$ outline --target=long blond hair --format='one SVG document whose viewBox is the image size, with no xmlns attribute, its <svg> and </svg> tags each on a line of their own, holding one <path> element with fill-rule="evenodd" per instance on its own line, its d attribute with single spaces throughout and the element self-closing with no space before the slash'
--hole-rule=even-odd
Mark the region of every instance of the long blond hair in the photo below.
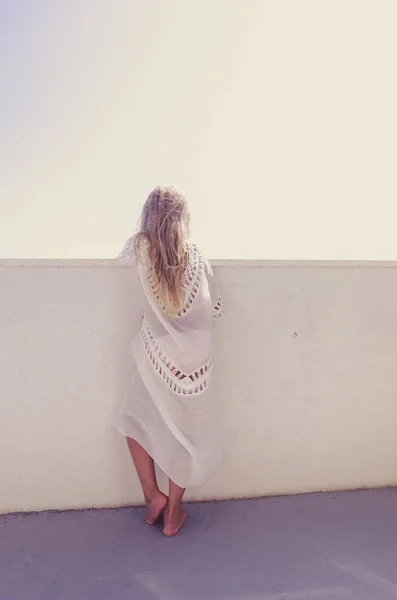
<svg viewBox="0 0 397 600">
<path fill-rule="evenodd" d="M 170 317 L 176 317 L 182 309 L 185 301 L 185 296 L 183 284 L 188 257 L 189 214 L 187 202 L 183 195 L 173 187 L 159 186 L 152 191 L 145 203 L 141 217 L 140 230 L 135 236 L 134 247 L 138 256 L 142 256 L 142 250 L 148 263 L 149 277 L 153 291 L 166 315 Z"/>
</svg>

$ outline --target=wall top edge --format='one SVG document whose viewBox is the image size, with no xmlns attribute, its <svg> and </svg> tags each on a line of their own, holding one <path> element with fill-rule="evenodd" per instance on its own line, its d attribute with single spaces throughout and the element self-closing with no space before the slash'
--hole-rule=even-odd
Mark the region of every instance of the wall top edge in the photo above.
<svg viewBox="0 0 397 600">
<path fill-rule="evenodd" d="M 300 268 L 304 267 L 313 268 L 335 267 L 339 268 L 348 267 L 354 267 L 397 268 L 397 261 L 393 260 L 283 260 L 285 259 L 275 260 L 215 259 L 209 261 L 213 267 L 230 267 L 265 268 L 274 267 L 281 268 L 285 267 L 290 268 Z M 129 265 L 117 259 L 0 259 L 0 268 L 11 267 L 64 267 L 68 268 L 83 267 L 117 267 L 128 268 Z"/>
</svg>

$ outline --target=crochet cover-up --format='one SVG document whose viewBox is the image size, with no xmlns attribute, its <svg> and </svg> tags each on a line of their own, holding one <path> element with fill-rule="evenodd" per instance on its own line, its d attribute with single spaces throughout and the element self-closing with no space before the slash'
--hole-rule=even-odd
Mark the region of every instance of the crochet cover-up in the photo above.
<svg viewBox="0 0 397 600">
<path fill-rule="evenodd" d="M 209 263 L 195 245 L 189 245 L 187 266 L 184 279 L 185 302 L 177 317 L 168 318 L 157 300 L 156 287 L 144 253 L 143 260 L 137 261 L 133 252 L 133 236 L 127 240 L 119 259 L 130 263 L 136 276 L 139 293 L 138 307 L 134 297 L 134 309 L 140 308 L 142 319 L 140 333 L 132 340 L 133 368 L 125 394 L 118 425 L 119 432 L 138 441 L 147 451 L 161 469 L 178 485 L 184 488 L 199 485 L 207 479 L 219 464 L 220 450 L 216 412 L 212 395 L 213 355 L 212 334 L 213 324 L 224 313 L 218 286 Z"/>
</svg>

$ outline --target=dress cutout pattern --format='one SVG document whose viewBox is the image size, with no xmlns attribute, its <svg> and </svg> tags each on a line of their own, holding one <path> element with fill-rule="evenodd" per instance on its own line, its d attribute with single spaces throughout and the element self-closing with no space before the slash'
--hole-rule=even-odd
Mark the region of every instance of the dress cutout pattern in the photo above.
<svg viewBox="0 0 397 600">
<path fill-rule="evenodd" d="M 188 245 L 189 257 L 183 286 L 185 290 L 186 298 L 184 306 L 177 316 L 179 317 L 185 314 L 193 303 L 199 289 L 201 280 L 204 273 L 204 262 L 202 254 L 196 245 Z M 146 264 L 146 278 L 150 288 L 160 308 L 164 311 L 164 307 L 160 301 L 154 276 L 151 268 Z M 132 250 L 133 235 L 126 242 L 118 258 L 123 261 L 128 263 L 132 263 Z M 213 319 L 219 319 L 224 313 L 221 295 L 218 295 L 218 299 L 213 308 Z"/>
<path fill-rule="evenodd" d="M 213 365 L 213 358 L 211 354 L 209 361 L 199 369 L 189 374 L 183 373 L 176 368 L 161 349 L 151 333 L 145 318 L 142 324 L 140 336 L 146 352 L 157 374 L 164 380 L 171 390 L 179 395 L 198 395 L 202 393 L 207 389 Z"/>
<path fill-rule="evenodd" d="M 180 371 L 172 363 L 159 346 L 151 332 L 146 319 L 143 320 L 140 337 L 152 365 L 158 375 L 163 378 L 172 391 L 180 395 L 200 394 L 207 389 L 213 365 L 213 359 L 212 354 L 208 362 L 192 373 L 185 373 Z M 188 246 L 188 260 L 183 285 L 185 292 L 185 301 L 184 305 L 175 318 L 179 318 L 187 313 L 193 304 L 199 290 L 204 273 L 204 261 L 202 255 L 196 245 Z M 160 309 L 164 310 L 164 305 L 161 303 L 152 269 L 146 266 L 146 279 Z"/>
<path fill-rule="evenodd" d="M 196 246 L 193 245 L 188 247 L 188 260 L 184 280 L 182 284 L 185 294 L 186 299 L 183 307 L 178 313 L 176 318 L 180 317 L 187 313 L 187 312 L 192 305 L 199 289 L 204 271 L 203 258 L 199 250 Z M 165 308 L 159 297 L 158 288 L 152 268 L 146 265 L 146 278 L 159 307 L 164 311 Z"/>
</svg>

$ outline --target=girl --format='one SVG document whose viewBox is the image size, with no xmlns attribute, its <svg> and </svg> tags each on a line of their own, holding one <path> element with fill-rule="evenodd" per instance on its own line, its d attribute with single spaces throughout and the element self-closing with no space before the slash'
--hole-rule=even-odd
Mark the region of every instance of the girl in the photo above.
<svg viewBox="0 0 397 600">
<path fill-rule="evenodd" d="M 219 450 L 214 403 L 211 395 L 213 367 L 212 332 L 213 321 L 222 315 L 222 305 L 217 284 L 210 266 L 197 247 L 189 243 L 189 214 L 186 199 L 172 187 L 157 187 L 150 195 L 144 205 L 139 232 L 126 242 L 120 258 L 131 263 L 137 275 L 142 322 L 140 332 L 133 340 L 132 346 L 135 368 L 127 389 L 121 413 L 118 429 L 125 436 L 142 488 L 147 507 L 146 522 L 153 526 L 164 513 L 164 535 L 171 536 L 177 534 L 186 521 L 187 515 L 181 504 L 186 487 L 198 485 L 205 481 L 218 465 Z M 169 478 L 169 497 L 159 490 L 155 474 L 154 461 Z"/>
</svg>

